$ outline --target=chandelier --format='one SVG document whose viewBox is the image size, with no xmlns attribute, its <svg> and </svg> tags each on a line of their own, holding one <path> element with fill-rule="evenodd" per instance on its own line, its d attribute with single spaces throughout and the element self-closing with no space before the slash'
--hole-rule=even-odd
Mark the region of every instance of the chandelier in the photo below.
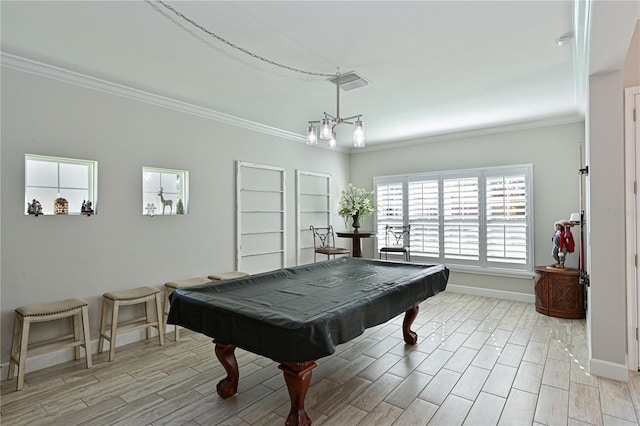
<svg viewBox="0 0 640 426">
<path fill-rule="evenodd" d="M 335 74 L 337 99 L 336 104 L 336 115 L 334 116 L 325 111 L 322 120 L 313 121 L 309 121 L 309 126 L 307 130 L 307 145 L 313 145 L 317 144 L 318 138 L 329 141 L 329 147 L 334 150 L 337 146 L 336 139 L 335 126 L 342 124 L 350 124 L 354 126 L 353 139 L 354 147 L 361 148 L 365 146 L 363 123 L 361 114 L 348 117 L 340 117 L 340 95 L 341 75 L 338 67 L 337 73 Z M 277 67 L 291 71 L 309 75 L 325 77 L 333 77 L 333 75 L 301 69 L 274 61 L 235 44 L 204 27 L 161 0 L 156 0 L 158 4 L 170 11 L 178 17 L 207 35 L 230 47 L 261 61 Z M 314 124 L 320 124 L 320 132 L 319 136 Z"/>
<path fill-rule="evenodd" d="M 336 74 L 336 115 L 334 116 L 324 111 L 324 116 L 321 120 L 309 121 L 309 125 L 307 129 L 307 145 L 317 145 L 318 138 L 328 141 L 330 149 L 336 149 L 337 145 L 335 127 L 341 124 L 349 124 L 353 125 L 353 146 L 357 148 L 361 148 L 365 146 L 364 131 L 362 119 L 362 114 L 355 115 L 347 117 L 340 117 L 340 79 L 341 75 L 339 71 Z M 320 130 L 319 135 L 315 124 L 320 124 Z"/>
</svg>

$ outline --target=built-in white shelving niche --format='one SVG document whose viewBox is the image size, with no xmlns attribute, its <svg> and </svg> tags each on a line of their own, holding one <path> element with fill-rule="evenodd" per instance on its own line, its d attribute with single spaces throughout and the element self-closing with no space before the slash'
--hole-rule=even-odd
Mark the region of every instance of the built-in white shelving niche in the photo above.
<svg viewBox="0 0 640 426">
<path fill-rule="evenodd" d="M 284 168 L 238 161 L 237 166 L 236 193 L 237 261 L 237 270 L 251 273 L 255 273 L 278 269 L 286 266 L 286 185 Z"/>
<path fill-rule="evenodd" d="M 150 216 L 161 215 L 186 215 L 189 211 L 189 172 L 184 170 L 149 167 L 142 167 L 142 214 Z"/>
<path fill-rule="evenodd" d="M 296 208 L 297 216 L 296 220 L 297 232 L 296 238 L 297 250 L 297 264 L 299 265 L 313 262 L 314 247 L 313 242 L 313 235 L 310 229 L 310 225 L 317 227 L 325 227 L 331 223 L 331 175 L 301 170 L 296 170 Z"/>
<path fill-rule="evenodd" d="M 25 215 L 59 215 L 63 211 L 62 215 L 83 215 L 83 207 L 91 209 L 91 214 L 97 214 L 97 187 L 98 165 L 97 161 L 29 154 L 25 154 L 25 200 L 24 209 Z M 64 202 L 65 208 L 56 212 L 55 203 L 59 206 Z"/>
</svg>

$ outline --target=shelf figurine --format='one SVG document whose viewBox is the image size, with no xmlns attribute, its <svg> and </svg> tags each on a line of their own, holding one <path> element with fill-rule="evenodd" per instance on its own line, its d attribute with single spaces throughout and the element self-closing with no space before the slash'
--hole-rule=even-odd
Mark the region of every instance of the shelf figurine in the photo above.
<svg viewBox="0 0 640 426">
<path fill-rule="evenodd" d="M 40 202 L 33 198 L 32 203 L 27 203 L 28 205 L 27 213 L 30 215 L 35 215 L 36 217 L 43 214 L 42 209 Z"/>
<path fill-rule="evenodd" d="M 177 200 L 176 213 L 178 215 L 184 215 L 184 205 L 181 199 L 179 199 Z"/>
<path fill-rule="evenodd" d="M 67 215 L 69 211 L 68 204 L 69 206 L 68 200 L 65 199 L 61 197 L 58 197 L 58 198 L 54 200 L 54 205 L 53 203 L 54 210 L 54 214 L 57 215 Z"/>
<path fill-rule="evenodd" d="M 81 214 L 85 215 L 90 216 L 94 213 L 92 206 L 92 202 L 89 200 L 83 200 L 83 201 L 81 209 Z"/>
<path fill-rule="evenodd" d="M 147 215 L 153 217 L 155 214 L 156 207 L 154 203 L 147 203 L 145 209 L 147 213 Z"/>
<path fill-rule="evenodd" d="M 164 195 L 163 189 L 161 186 L 160 190 L 157 195 L 161 198 L 160 199 L 162 206 L 162 213 L 164 216 L 166 206 L 170 206 L 170 214 L 172 214 L 173 204 L 173 200 L 169 199 L 165 199 L 163 195 Z"/>
</svg>

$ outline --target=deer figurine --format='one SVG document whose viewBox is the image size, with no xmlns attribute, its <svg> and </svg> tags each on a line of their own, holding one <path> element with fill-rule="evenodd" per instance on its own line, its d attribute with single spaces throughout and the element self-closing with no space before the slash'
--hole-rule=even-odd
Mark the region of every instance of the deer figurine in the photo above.
<svg viewBox="0 0 640 426">
<path fill-rule="evenodd" d="M 163 188 L 161 187 L 159 192 L 157 195 L 160 197 L 162 205 L 162 214 L 164 215 L 166 205 L 170 207 L 170 214 L 172 213 L 173 203 L 173 201 L 169 199 L 167 200 L 164 199 L 163 194 Z"/>
</svg>

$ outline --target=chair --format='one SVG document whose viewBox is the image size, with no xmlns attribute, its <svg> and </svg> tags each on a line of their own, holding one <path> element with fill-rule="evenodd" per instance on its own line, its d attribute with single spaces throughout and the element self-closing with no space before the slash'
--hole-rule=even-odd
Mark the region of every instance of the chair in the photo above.
<svg viewBox="0 0 640 426">
<path fill-rule="evenodd" d="M 410 231 L 411 225 L 399 226 L 386 225 L 385 230 L 385 246 L 381 247 L 379 251 L 380 260 L 384 252 L 386 260 L 388 257 L 388 253 L 403 253 L 405 261 L 410 261 Z"/>
<path fill-rule="evenodd" d="M 164 345 L 164 336 L 160 290 L 153 287 L 146 286 L 130 290 L 118 291 L 104 293 L 103 298 L 103 302 L 98 353 L 102 353 L 105 340 L 109 342 L 109 362 L 115 359 L 116 338 L 118 333 L 121 334 L 141 329 L 146 329 L 147 339 L 151 338 L 151 328 L 156 328 L 158 331 L 158 337 L 160 346 Z M 139 304 L 145 304 L 145 315 L 134 319 L 119 322 L 118 316 L 120 306 L 137 305 Z M 110 305 L 112 309 L 111 323 L 107 325 L 108 311 Z M 120 326 L 131 325 L 120 330 Z M 152 310 L 156 311 L 152 318 Z M 111 329 L 107 334 L 107 328 Z"/>
<path fill-rule="evenodd" d="M 57 350 L 74 347 L 75 359 L 80 359 L 79 346 L 84 347 L 86 358 L 86 368 L 92 368 L 92 361 L 91 340 L 89 326 L 88 303 L 80 299 L 68 299 L 57 302 L 19 307 L 15 310 L 16 314 L 9 366 L 8 379 L 12 379 L 14 375 L 14 370 L 17 365 L 18 371 L 16 391 L 23 389 L 26 359 Z M 63 318 L 72 318 L 73 324 L 73 333 L 36 342 L 29 343 L 30 324 L 38 322 L 53 321 Z M 44 349 L 27 353 L 30 349 L 44 345 Z M 55 343 L 70 340 L 71 342 L 53 345 Z M 80 323 L 82 323 L 82 335 L 80 331 Z"/>
<path fill-rule="evenodd" d="M 336 255 L 349 254 L 350 250 L 346 248 L 335 247 L 335 235 L 332 226 L 328 224 L 328 227 L 318 227 L 310 226 L 310 230 L 313 232 L 314 240 L 314 262 L 316 262 L 316 256 L 318 253 L 327 255 L 329 259 L 333 255 L 334 259 Z"/>
</svg>

